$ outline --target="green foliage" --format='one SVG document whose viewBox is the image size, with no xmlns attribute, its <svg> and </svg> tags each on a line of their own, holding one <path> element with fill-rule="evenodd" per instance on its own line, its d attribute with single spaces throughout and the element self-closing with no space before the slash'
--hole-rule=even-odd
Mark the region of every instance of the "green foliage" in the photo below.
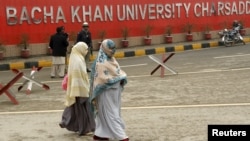
<svg viewBox="0 0 250 141">
<path fill-rule="evenodd" d="M 98 34 L 98 36 L 101 40 L 102 41 L 103 41 L 106 35 L 106 31 L 104 30 L 100 30 Z"/>
<path fill-rule="evenodd" d="M 25 33 L 23 34 L 21 34 L 20 41 L 18 45 L 17 46 L 21 47 L 21 48 L 26 50 L 27 48 L 28 50 L 29 42 L 29 35 Z"/>
<path fill-rule="evenodd" d="M 209 33 L 211 30 L 212 29 L 210 25 L 208 24 L 207 23 L 204 27 L 204 31 L 205 33 Z"/>
<path fill-rule="evenodd" d="M 151 31 L 152 33 L 153 26 L 149 24 L 148 23 L 145 27 L 145 30 L 144 30 L 147 38 L 149 38 Z"/>
<path fill-rule="evenodd" d="M 170 25 L 166 26 L 166 28 L 165 33 L 169 36 L 171 36 L 172 32 L 172 27 L 173 26 Z"/>
<path fill-rule="evenodd" d="M 5 52 L 6 50 L 5 46 L 4 48 L 4 43 L 0 38 L 0 50 L 1 52 Z"/>
<path fill-rule="evenodd" d="M 121 31 L 122 33 L 123 39 L 126 40 L 127 40 L 127 38 L 129 34 L 129 28 L 128 27 L 124 27 L 124 29 L 123 27 Z"/>
<path fill-rule="evenodd" d="M 191 34 L 193 30 L 194 25 L 193 24 L 188 22 L 188 23 L 185 24 L 183 28 L 184 32 L 188 32 L 186 33 Z"/>
</svg>

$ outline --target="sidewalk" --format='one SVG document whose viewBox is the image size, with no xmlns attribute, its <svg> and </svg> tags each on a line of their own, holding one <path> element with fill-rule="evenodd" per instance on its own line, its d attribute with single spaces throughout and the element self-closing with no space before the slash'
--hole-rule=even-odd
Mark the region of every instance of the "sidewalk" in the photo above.
<svg viewBox="0 0 250 141">
<path fill-rule="evenodd" d="M 169 52 L 174 52 L 190 50 L 194 50 L 198 49 L 216 47 L 223 46 L 223 43 L 220 42 L 218 38 L 214 40 L 206 40 L 190 42 L 185 42 L 166 44 L 161 44 L 146 46 L 139 46 L 124 48 L 118 48 L 115 54 L 115 57 L 118 58 L 130 57 L 148 55 L 153 54 L 157 54 Z M 16 58 L 1 60 L 0 63 L 0 71 L 15 69 L 21 69 L 32 68 L 33 66 L 46 67 L 51 67 L 52 63 L 51 60 L 51 56 L 47 55 L 43 55 L 45 56 L 33 56 L 29 58 L 25 59 L 23 58 Z M 95 59 L 98 52 L 99 51 L 94 51 L 91 60 Z M 250 38 L 246 36 L 244 39 L 246 43 L 250 41 Z"/>
</svg>

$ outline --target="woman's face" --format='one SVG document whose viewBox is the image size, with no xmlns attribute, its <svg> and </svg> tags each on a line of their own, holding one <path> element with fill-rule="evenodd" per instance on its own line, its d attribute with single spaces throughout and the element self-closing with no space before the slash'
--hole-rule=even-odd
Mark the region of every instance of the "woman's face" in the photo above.
<svg viewBox="0 0 250 141">
<path fill-rule="evenodd" d="M 87 30 L 86 31 L 90 28 L 87 26 L 82 27 L 85 29 L 83 30 Z"/>
<path fill-rule="evenodd" d="M 86 56 L 88 52 L 88 48 L 84 48 L 84 51 L 83 56 L 85 57 Z"/>
<path fill-rule="evenodd" d="M 116 47 L 115 46 L 108 48 L 111 50 L 111 54 L 110 57 L 113 57 L 116 51 Z"/>
<path fill-rule="evenodd" d="M 104 47 L 103 45 L 103 50 L 106 54 L 107 56 L 111 58 L 112 57 L 113 57 L 116 51 L 116 47 L 113 41 L 109 40 L 105 40 L 103 43 Z"/>
<path fill-rule="evenodd" d="M 113 57 L 116 51 L 116 47 L 114 46 L 115 47 L 110 47 L 106 49 L 108 50 L 104 52 L 107 54 L 107 56 L 111 58 L 112 57 Z"/>
</svg>

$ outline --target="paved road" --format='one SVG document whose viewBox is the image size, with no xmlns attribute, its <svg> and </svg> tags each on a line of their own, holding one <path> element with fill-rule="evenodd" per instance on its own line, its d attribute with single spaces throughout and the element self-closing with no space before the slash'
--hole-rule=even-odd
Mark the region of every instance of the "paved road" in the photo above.
<svg viewBox="0 0 250 141">
<path fill-rule="evenodd" d="M 118 59 L 119 63 L 128 75 L 128 82 L 123 93 L 122 114 L 127 126 L 127 133 L 132 141 L 203 141 L 207 140 L 207 124 L 249 124 L 250 116 L 250 97 L 249 93 L 250 89 L 249 85 L 250 69 L 250 48 L 247 45 L 243 46 L 211 48 L 207 49 L 192 51 L 177 52 L 166 64 L 178 72 L 178 75 L 173 75 L 170 71 L 165 71 L 165 77 L 161 78 L 159 70 L 151 77 L 150 72 L 158 65 L 147 56 Z M 0 140 L 7 141 L 12 141 L 16 140 L 25 141 L 44 141 L 42 140 L 55 141 L 59 140 L 66 141 L 91 140 L 91 135 L 78 138 L 77 134 L 69 132 L 64 129 L 59 128 L 58 123 L 60 120 L 63 108 L 64 92 L 60 87 L 61 79 L 50 79 L 49 74 L 50 68 L 44 68 L 34 77 L 37 79 L 49 85 L 51 89 L 46 91 L 41 88 L 34 85 L 30 95 L 25 95 L 25 89 L 17 93 L 17 88 L 22 83 L 23 79 L 16 83 L 12 90 L 16 93 L 16 97 L 20 103 L 19 105 L 14 105 L 3 95 L 0 96 Z M 8 82 L 14 75 L 11 71 L 0 72 L 1 80 L 4 83 Z M 28 76 L 31 70 L 21 70 Z M 160 59 L 161 55 L 153 55 Z"/>
</svg>

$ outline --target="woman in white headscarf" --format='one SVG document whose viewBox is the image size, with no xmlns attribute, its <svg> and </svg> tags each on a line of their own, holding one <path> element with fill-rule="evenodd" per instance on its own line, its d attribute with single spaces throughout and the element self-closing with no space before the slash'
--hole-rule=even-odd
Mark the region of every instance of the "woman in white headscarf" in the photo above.
<svg viewBox="0 0 250 141">
<path fill-rule="evenodd" d="M 102 140 L 117 139 L 121 141 L 128 141 L 129 139 L 125 132 L 125 126 L 124 122 L 121 117 L 121 94 L 124 86 L 127 82 L 127 76 L 125 72 L 121 68 L 116 60 L 113 56 L 115 52 L 115 43 L 109 39 L 105 39 L 102 43 L 97 57 L 92 66 L 91 77 L 91 90 L 90 100 L 93 105 L 93 109 L 95 113 L 96 128 L 95 130 L 93 140 Z"/>
<path fill-rule="evenodd" d="M 94 132 L 95 126 L 94 116 L 91 111 L 90 104 L 88 100 L 89 98 L 89 86 L 90 88 L 89 82 L 88 75 L 86 71 L 86 65 L 84 57 L 85 57 L 88 51 L 88 47 L 86 43 L 82 42 L 78 42 L 77 44 L 73 46 L 70 56 L 69 60 L 68 71 L 68 81 L 67 88 L 65 105 L 67 106 L 64 111 L 62 116 L 62 120 L 59 124 L 62 128 L 66 128 L 70 131 L 78 132 L 79 135 L 84 135 L 90 132 Z"/>
</svg>

